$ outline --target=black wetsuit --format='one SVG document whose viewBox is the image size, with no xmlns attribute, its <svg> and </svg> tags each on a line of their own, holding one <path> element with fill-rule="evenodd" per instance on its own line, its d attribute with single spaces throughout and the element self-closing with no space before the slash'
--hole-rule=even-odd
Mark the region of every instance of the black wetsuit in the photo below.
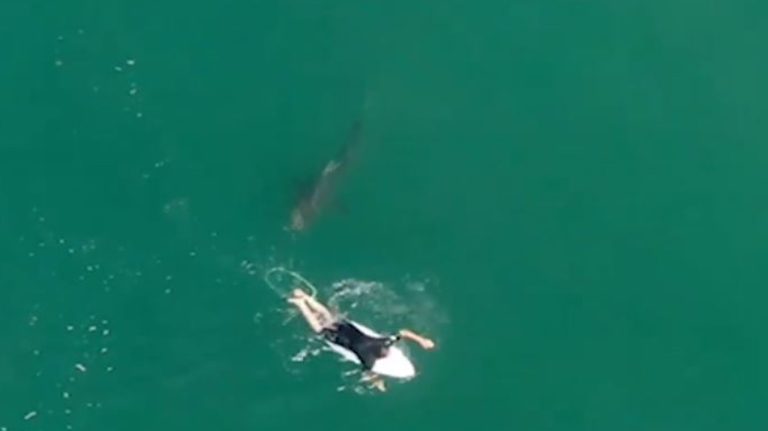
<svg viewBox="0 0 768 431">
<path fill-rule="evenodd" d="M 322 334 L 328 341 L 344 348 L 354 353 L 359 360 L 364 370 L 371 370 L 376 360 L 385 356 L 387 348 L 399 340 L 400 336 L 371 337 L 365 334 L 353 324 L 345 320 L 334 323 L 333 327 L 323 329 Z"/>
</svg>

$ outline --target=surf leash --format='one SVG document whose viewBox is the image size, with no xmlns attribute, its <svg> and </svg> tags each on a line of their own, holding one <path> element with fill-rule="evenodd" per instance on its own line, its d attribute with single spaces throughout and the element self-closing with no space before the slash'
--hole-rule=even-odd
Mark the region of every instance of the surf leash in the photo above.
<svg viewBox="0 0 768 431">
<path fill-rule="evenodd" d="M 273 282 L 273 277 L 279 274 L 287 275 L 294 279 L 294 281 L 304 285 L 311 293 L 311 297 L 315 298 L 317 295 L 317 288 L 303 276 L 296 272 L 283 267 L 276 267 L 268 270 L 264 276 L 264 280 L 274 292 L 280 293 L 281 289 Z"/>
</svg>

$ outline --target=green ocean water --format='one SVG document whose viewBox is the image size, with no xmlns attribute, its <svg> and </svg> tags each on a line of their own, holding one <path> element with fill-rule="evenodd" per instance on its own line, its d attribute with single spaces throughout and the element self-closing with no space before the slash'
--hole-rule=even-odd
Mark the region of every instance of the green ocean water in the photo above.
<svg viewBox="0 0 768 431">
<path fill-rule="evenodd" d="M 0 7 L 0 431 L 22 430 L 451 429 L 556 430 L 765 430 L 768 426 L 768 345 L 764 307 L 768 300 L 768 162 L 766 22 L 768 4 L 756 1 L 512 1 L 460 2 L 261 1 L 185 2 L 116 1 L 12 2 Z M 385 331 L 406 323 L 436 339 L 436 352 L 411 351 L 421 375 L 380 395 L 355 393 L 341 372 L 351 369 L 327 353 L 292 360 L 306 345 L 307 328 L 296 319 L 285 322 L 284 304 L 261 279 L 264 269 L 288 265 L 316 283 L 326 298 L 335 283 L 349 278 L 380 283 L 386 295 L 356 298 L 362 305 L 352 315 Z M 301 187 L 339 150 L 357 119 L 365 126 L 362 151 L 338 190 L 337 201 L 305 235 L 291 235 L 284 228 Z"/>
</svg>

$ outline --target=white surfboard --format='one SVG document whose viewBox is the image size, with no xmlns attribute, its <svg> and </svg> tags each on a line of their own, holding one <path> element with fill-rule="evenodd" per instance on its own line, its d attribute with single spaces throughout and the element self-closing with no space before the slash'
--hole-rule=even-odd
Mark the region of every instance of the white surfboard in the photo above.
<svg viewBox="0 0 768 431">
<path fill-rule="evenodd" d="M 377 374 L 395 378 L 406 379 L 414 377 L 416 373 L 414 365 L 401 349 L 393 345 L 388 350 L 388 355 L 375 361 L 371 371 Z M 359 360 L 353 352 L 343 347 L 325 340 L 332 350 L 338 353 L 346 360 L 357 364 L 361 364 Z M 350 321 L 353 325 L 366 335 L 378 338 L 383 336 L 359 323 Z"/>
</svg>

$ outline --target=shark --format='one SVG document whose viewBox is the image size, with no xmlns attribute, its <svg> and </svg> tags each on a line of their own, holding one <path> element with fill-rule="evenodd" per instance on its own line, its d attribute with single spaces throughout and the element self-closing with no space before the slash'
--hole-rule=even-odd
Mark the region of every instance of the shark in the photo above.
<svg viewBox="0 0 768 431">
<path fill-rule="evenodd" d="M 296 232 L 306 231 L 324 210 L 330 205 L 341 180 L 355 159 L 363 140 L 362 123 L 359 119 L 353 125 L 348 138 L 346 142 L 335 157 L 327 162 L 321 172 L 310 185 L 301 193 L 297 202 L 291 211 L 289 229 Z"/>
</svg>

